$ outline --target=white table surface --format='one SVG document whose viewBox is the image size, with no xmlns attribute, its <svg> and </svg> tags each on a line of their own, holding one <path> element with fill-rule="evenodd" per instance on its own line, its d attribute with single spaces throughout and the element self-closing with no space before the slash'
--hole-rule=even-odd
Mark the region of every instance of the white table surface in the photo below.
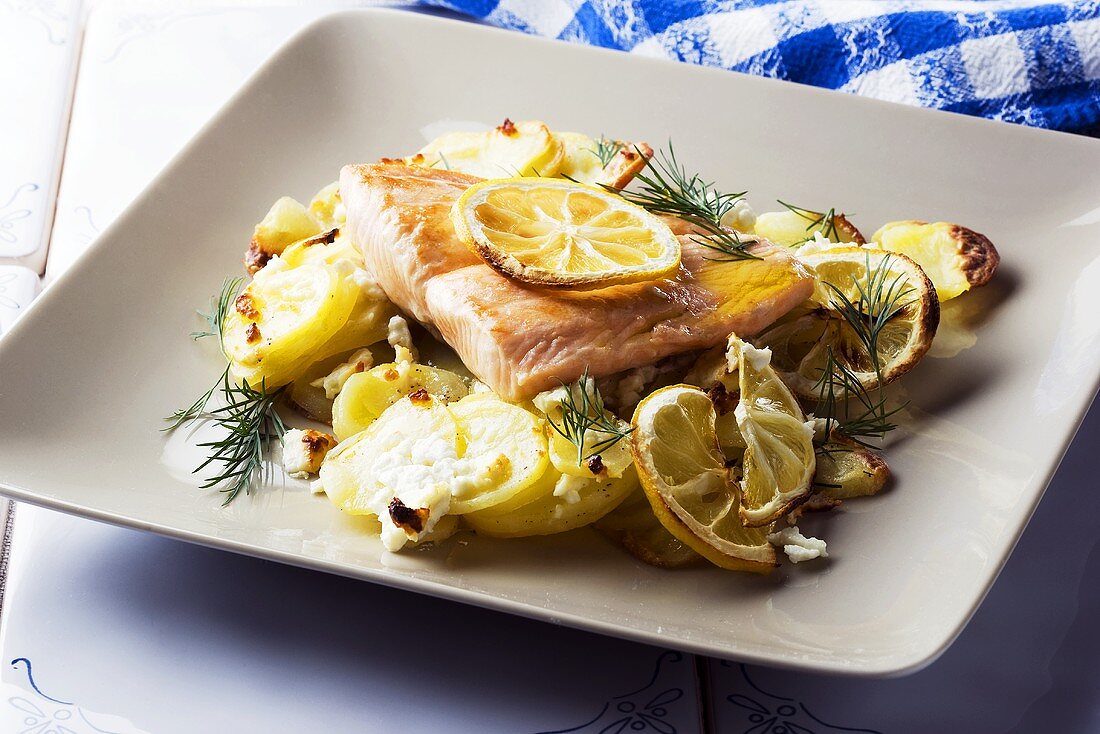
<svg viewBox="0 0 1100 734">
<path fill-rule="evenodd" d="M 702 691 L 696 691 L 695 658 L 201 548 L 20 505 L 16 512 L 0 631 L 0 731 L 147 732 L 463 731 L 696 732 L 705 710 L 713 732 L 789 734 L 805 732 L 1100 732 L 1100 640 L 1091 623 L 1100 613 L 1100 591 L 1088 583 L 1098 572 L 1100 482 L 1090 460 L 1100 437 L 1099 408 L 1089 416 L 1005 572 L 959 641 L 929 669 L 903 679 L 876 681 L 809 675 L 707 660 Z M 134 2 L 98 4 L 89 14 L 46 274 L 47 283 L 67 267 L 283 38 L 337 4 L 208 3 L 180 7 Z M 22 303 L 33 295 L 35 280 L 0 263 L 0 320 L 6 296 Z"/>
</svg>

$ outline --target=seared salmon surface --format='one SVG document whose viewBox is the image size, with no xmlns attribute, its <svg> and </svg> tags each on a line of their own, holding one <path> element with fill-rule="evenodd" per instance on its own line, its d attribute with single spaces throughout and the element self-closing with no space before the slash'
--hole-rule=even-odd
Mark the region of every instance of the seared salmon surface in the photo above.
<svg viewBox="0 0 1100 734">
<path fill-rule="evenodd" d="M 593 291 L 544 290 L 515 281 L 493 269 L 456 237 L 448 213 L 462 191 L 480 180 L 464 174 L 385 161 L 377 164 L 345 166 L 341 175 L 341 195 L 347 211 L 347 232 L 363 254 L 366 266 L 390 299 L 398 306 L 439 334 L 475 376 L 507 400 L 521 400 L 580 377 L 586 368 L 594 378 L 653 363 L 665 357 L 722 343 L 732 331 L 743 337 L 757 333 L 809 297 L 814 283 L 809 273 L 784 251 L 762 242 L 751 250 L 761 260 L 714 260 L 721 255 L 695 242 L 691 235 L 681 235 L 682 262 L 674 277 Z"/>
</svg>

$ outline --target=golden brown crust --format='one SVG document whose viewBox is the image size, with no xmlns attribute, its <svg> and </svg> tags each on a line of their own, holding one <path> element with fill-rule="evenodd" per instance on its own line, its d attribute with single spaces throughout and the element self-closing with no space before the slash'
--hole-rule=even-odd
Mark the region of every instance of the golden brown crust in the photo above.
<svg viewBox="0 0 1100 734">
<path fill-rule="evenodd" d="M 270 260 L 272 255 L 263 251 L 259 244 L 254 239 L 250 244 L 244 256 L 244 265 L 247 273 L 252 276 L 266 265 Z"/>
<path fill-rule="evenodd" d="M 952 237 L 958 244 L 958 252 L 964 263 L 963 269 L 971 286 L 975 287 L 983 285 L 992 278 L 1000 262 L 999 253 L 991 241 L 985 236 L 961 225 L 952 225 L 950 232 Z"/>
<path fill-rule="evenodd" d="M 835 229 L 844 242 L 850 242 L 860 246 L 867 244 L 867 240 L 855 225 L 843 214 L 836 214 L 833 220 Z"/>
<path fill-rule="evenodd" d="M 805 513 L 810 512 L 821 512 L 830 511 L 838 507 L 842 504 L 841 500 L 832 498 L 816 493 L 814 493 L 801 505 L 786 516 L 786 521 L 788 525 L 796 524 Z"/>
<path fill-rule="evenodd" d="M 618 141 L 621 147 L 614 157 L 605 167 L 597 183 L 620 189 L 626 187 L 630 182 L 645 166 L 648 159 L 653 157 L 653 149 L 645 142 L 634 143 Z"/>
<path fill-rule="evenodd" d="M 389 504 L 388 513 L 392 522 L 412 537 L 423 531 L 425 524 L 430 516 L 430 510 L 426 508 L 411 508 L 405 505 L 399 498 L 395 497 Z"/>
</svg>

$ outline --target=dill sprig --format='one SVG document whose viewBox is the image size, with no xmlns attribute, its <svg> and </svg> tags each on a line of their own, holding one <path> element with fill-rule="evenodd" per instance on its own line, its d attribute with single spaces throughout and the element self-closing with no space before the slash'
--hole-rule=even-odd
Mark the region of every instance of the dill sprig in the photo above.
<svg viewBox="0 0 1100 734">
<path fill-rule="evenodd" d="M 831 283 L 824 283 L 832 293 L 831 307 L 841 315 L 863 345 L 881 383 L 881 366 L 879 360 L 878 342 L 883 330 L 889 322 L 902 313 L 912 300 L 902 301 L 915 291 L 904 274 L 899 272 L 891 281 L 889 264 L 893 256 L 887 253 L 876 267 L 871 268 L 870 253 L 866 253 L 866 278 L 862 280 L 853 276 L 852 282 L 856 295 L 856 301 L 851 300 L 843 290 Z"/>
<path fill-rule="evenodd" d="M 595 148 L 589 150 L 600 160 L 602 168 L 606 168 L 623 147 L 623 143 L 606 138 L 603 134 L 595 141 Z"/>
<path fill-rule="evenodd" d="M 199 447 L 211 449 L 211 453 L 192 473 L 198 473 L 211 464 L 220 464 L 220 473 L 210 477 L 200 486 L 205 489 L 226 483 L 220 491 L 226 494 L 223 506 L 229 504 L 243 491 L 248 494 L 256 480 L 262 474 L 265 457 L 274 442 L 282 439 L 286 428 L 276 409 L 276 405 L 285 388 L 268 391 L 264 380 L 256 390 L 245 380 L 239 385 L 233 384 L 227 369 L 220 386 L 227 404 L 208 413 L 225 435 L 222 439 L 197 444 Z"/>
<path fill-rule="evenodd" d="M 825 214 L 793 205 L 778 199 L 778 203 L 793 213 L 809 222 L 806 228 L 808 236 L 793 246 L 802 244 L 812 239 L 814 231 L 819 231 L 824 237 L 833 241 L 839 241 L 839 236 L 836 226 L 836 220 L 837 214 L 834 208 L 830 208 Z"/>
<path fill-rule="evenodd" d="M 693 238 L 696 242 L 721 254 L 718 260 L 759 259 L 746 250 L 756 239 L 742 240 L 737 232 L 722 226 L 721 220 L 747 192 L 724 193 L 715 188 L 715 184 L 702 178 L 699 174 L 690 174 L 678 160 L 670 140 L 666 151 L 662 150 L 652 158 L 647 158 L 638 147 L 635 151 L 645 159 L 645 170 L 634 177 L 642 186 L 636 191 L 606 187 L 635 204 L 653 213 L 673 215 L 693 225 L 703 232 Z"/>
<path fill-rule="evenodd" d="M 210 311 L 206 312 L 202 311 L 196 311 L 208 324 L 207 330 L 192 332 L 191 337 L 195 340 L 211 336 L 221 336 L 225 319 L 239 292 L 244 280 L 243 278 L 226 278 L 217 297 L 211 299 Z"/>
<path fill-rule="evenodd" d="M 906 405 L 900 405 L 889 409 L 881 384 L 875 396 L 871 394 L 852 370 L 836 359 L 830 346 L 828 350 L 826 365 L 817 385 L 819 397 L 815 414 L 826 421 L 823 444 L 828 449 L 833 430 L 837 429 L 846 436 L 865 446 L 868 439 L 880 439 L 898 426 L 890 419 Z"/>
<path fill-rule="evenodd" d="M 163 430 L 172 431 L 192 419 L 209 418 L 225 435 L 218 440 L 197 444 L 212 451 L 193 472 L 198 473 L 211 465 L 220 465 L 221 472 L 203 482 L 202 489 L 228 483 L 221 491 L 226 493 L 225 505 L 236 498 L 243 489 L 247 494 L 262 472 L 264 457 L 274 441 L 282 438 L 286 428 L 277 412 L 277 403 L 285 388 L 269 391 L 264 380 L 257 389 L 244 380 L 240 385 L 233 383 L 228 363 L 214 385 L 186 408 L 176 411 L 166 419 L 170 424 Z M 244 279 L 235 278 L 225 280 L 218 296 L 211 301 L 211 311 L 198 313 L 208 322 L 208 330 L 191 334 L 194 339 L 215 335 L 226 359 L 223 336 L 227 317 L 237 298 Z M 219 394 L 225 404 L 219 408 L 207 410 L 215 394 Z"/>
<path fill-rule="evenodd" d="M 548 415 L 548 421 L 554 431 L 576 446 L 578 466 L 611 447 L 631 433 L 633 428 L 623 428 L 606 412 L 603 399 L 586 369 L 575 383 L 565 386 L 566 396 L 561 403 L 562 411 L 561 424 Z M 587 446 L 589 450 L 586 454 L 586 435 L 590 431 L 603 437 Z"/>
<path fill-rule="evenodd" d="M 819 399 L 815 413 L 826 420 L 824 441 L 828 444 L 833 429 L 837 428 L 854 441 L 866 445 L 866 439 L 880 439 L 898 426 L 891 420 L 906 404 L 888 408 L 879 349 L 879 339 L 889 322 L 900 315 L 912 301 L 909 297 L 915 290 L 901 272 L 891 279 L 889 265 L 892 255 L 886 254 L 875 268 L 871 268 L 869 252 L 866 256 L 866 276 L 862 279 L 852 276 L 852 283 L 856 296 L 854 300 L 832 283 L 825 284 L 832 292 L 831 308 L 839 314 L 866 352 L 876 377 L 877 388 L 874 395 L 869 391 L 855 372 L 842 361 L 837 359 L 831 346 L 828 350 L 825 368 L 817 384 Z"/>
<path fill-rule="evenodd" d="M 206 407 L 216 391 L 229 376 L 229 369 L 227 365 L 222 375 L 216 383 L 193 403 L 186 408 L 178 410 L 165 419 L 171 423 L 161 431 L 170 432 L 189 420 L 199 417 L 204 414 Z"/>
</svg>

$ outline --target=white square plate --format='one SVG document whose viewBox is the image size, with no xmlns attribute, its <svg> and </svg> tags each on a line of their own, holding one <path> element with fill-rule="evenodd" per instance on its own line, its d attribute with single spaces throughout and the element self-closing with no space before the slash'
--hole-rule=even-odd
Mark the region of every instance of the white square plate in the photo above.
<svg viewBox="0 0 1100 734">
<path fill-rule="evenodd" d="M 361 11 L 328 17 L 291 41 L 242 90 L 77 264 L 39 299 L 0 344 L 0 487 L 19 500 L 219 547 L 630 638 L 745 661 L 858 674 L 894 674 L 925 665 L 948 645 L 977 606 L 1014 544 L 1095 392 L 1100 368 L 1100 323 L 1094 298 L 1100 290 L 1100 147 L 1097 141 L 865 100 L 829 92 L 391 11 Z M 764 205 L 777 197 L 813 206 L 844 205 L 869 226 L 906 217 L 960 221 L 992 237 L 1004 261 L 996 283 L 960 299 L 955 309 L 975 324 L 976 341 L 952 360 L 929 358 L 905 382 L 910 405 L 905 429 L 888 454 L 898 480 L 889 492 L 817 522 L 834 558 L 758 578 L 705 569 L 669 573 L 641 565 L 588 531 L 526 541 L 457 540 L 431 551 L 389 555 L 326 502 L 294 486 L 268 488 L 222 509 L 217 493 L 197 491 L 176 451 L 187 435 L 166 442 L 160 420 L 204 390 L 219 371 L 212 345 L 193 344 L 194 314 L 228 273 L 236 273 L 251 227 L 284 192 L 304 197 L 334 178 L 340 165 L 417 149 L 441 120 L 496 122 L 505 117 L 546 119 L 552 126 L 661 142 L 672 137 L 682 160 Z"/>
</svg>

